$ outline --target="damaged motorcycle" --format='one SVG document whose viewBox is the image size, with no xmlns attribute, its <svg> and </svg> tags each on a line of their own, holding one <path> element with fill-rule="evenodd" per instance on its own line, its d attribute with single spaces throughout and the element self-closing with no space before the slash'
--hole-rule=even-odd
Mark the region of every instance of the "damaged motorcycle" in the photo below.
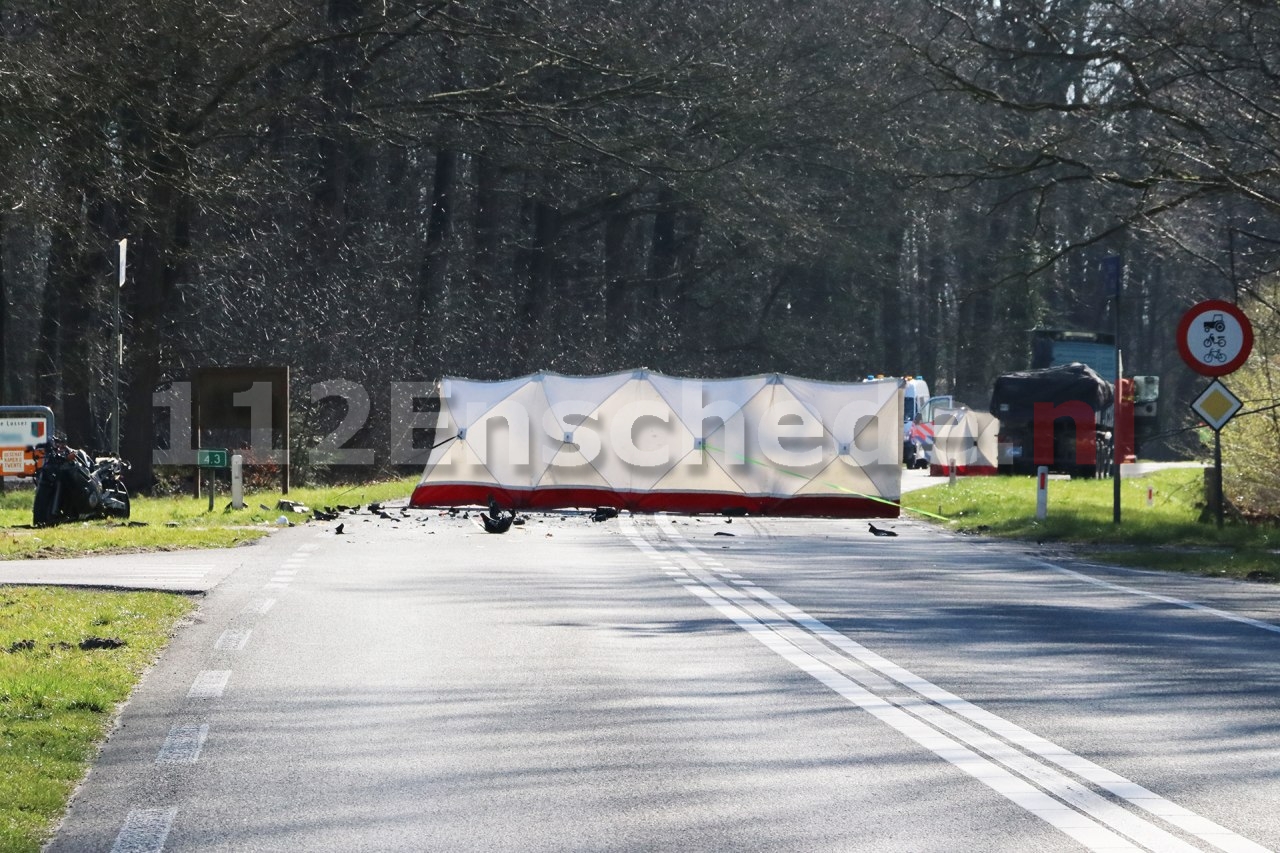
<svg viewBox="0 0 1280 853">
<path fill-rule="evenodd" d="M 33 527 L 44 527 L 72 521 L 106 518 L 130 518 L 130 498 L 122 477 L 130 465 L 117 457 L 92 458 L 85 451 L 70 447 L 63 438 L 58 437 L 34 448 L 37 467 L 33 508 Z"/>
</svg>

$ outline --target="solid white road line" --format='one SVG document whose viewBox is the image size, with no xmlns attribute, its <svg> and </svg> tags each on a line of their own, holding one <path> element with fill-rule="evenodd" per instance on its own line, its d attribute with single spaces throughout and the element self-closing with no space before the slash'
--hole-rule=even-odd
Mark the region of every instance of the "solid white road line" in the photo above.
<svg viewBox="0 0 1280 853">
<path fill-rule="evenodd" d="M 749 591 L 780 613 L 872 669 L 886 675 L 942 707 L 980 724 L 1020 747 L 1080 776 L 1103 789 L 1223 850 L 1242 853 L 1261 853 L 1267 849 L 1140 786 L 964 700 L 882 658 L 809 615 L 762 589 Z M 702 553 L 685 539 L 677 545 L 694 554 Z M 683 540 L 678 531 L 670 531 L 669 536 Z M 1163 845 L 1152 849 L 1164 850 Z"/>
<path fill-rule="evenodd" d="M 1224 850 L 1260 852 L 1266 849 L 1173 803 L 1135 783 L 969 702 L 894 664 L 763 589 L 758 589 L 751 592 L 780 613 L 871 669 L 883 674 L 936 704 L 985 728 L 1017 746 L 1066 770 L 1158 817 Z"/>
<path fill-rule="evenodd" d="M 694 570 L 693 574 L 713 592 L 737 607 L 800 651 L 864 687 L 883 700 L 932 727 L 938 733 L 951 736 L 957 742 L 986 755 L 1000 765 L 1037 784 L 1047 792 L 1098 821 L 1150 848 L 1173 853 L 1192 853 L 1197 849 L 1144 820 L 1126 812 L 1099 795 L 965 723 L 915 698 L 889 695 L 896 689 L 890 682 L 837 655 L 815 638 L 738 591 L 724 585 L 711 574 Z M 1040 800 L 1026 797 L 1022 791 L 1014 790 L 1012 799 L 1037 814 L 1040 809 Z M 966 764 L 954 763 L 981 780 L 988 770 L 980 761 L 972 764 L 966 754 Z M 946 759 L 952 747 L 948 745 L 937 753 Z M 1080 827 L 1086 829 L 1097 825 L 1089 823 Z"/>
<path fill-rule="evenodd" d="M 762 624 L 727 602 L 706 586 L 700 584 L 686 587 L 709 605 L 737 624 L 756 640 L 836 693 L 1023 808 L 1094 851 L 1133 851 L 1141 849 L 1096 822 L 1074 811 L 993 762 L 986 759 L 860 686 L 796 647 Z"/>
<path fill-rule="evenodd" d="M 753 583 L 733 581 L 742 591 L 734 589 L 703 568 L 712 561 L 678 531 L 653 528 L 686 553 L 666 554 L 653 547 L 630 521 L 623 530 L 637 548 L 655 560 L 671 560 L 685 566 L 698 582 L 684 586 L 761 642 L 833 690 L 1093 849 L 1134 849 L 1131 844 L 1073 809 L 1077 809 L 1155 851 L 1198 849 L 970 724 L 974 722 L 1015 745 L 1075 774 L 1223 850 L 1257 852 L 1267 849 L 1156 795 L 1146 789 L 1065 750 L 902 669 Z M 1005 771 L 1017 772 L 1059 798 L 1054 799 L 1033 788 L 1022 789 L 1008 781 L 1023 782 Z M 887 694 L 892 686 L 886 678 L 910 689 L 916 696 L 878 696 L 872 690 Z M 966 748 L 985 753 L 993 762 Z"/>
<path fill-rule="evenodd" d="M 1026 558 L 1033 564 L 1077 579 L 1089 584 L 1133 595 L 1140 596 L 1189 609 L 1275 633 L 1280 633 L 1280 626 L 1271 623 L 1242 616 L 1194 602 L 1126 586 L 1092 577 L 1070 569 L 1032 558 Z"/>
</svg>

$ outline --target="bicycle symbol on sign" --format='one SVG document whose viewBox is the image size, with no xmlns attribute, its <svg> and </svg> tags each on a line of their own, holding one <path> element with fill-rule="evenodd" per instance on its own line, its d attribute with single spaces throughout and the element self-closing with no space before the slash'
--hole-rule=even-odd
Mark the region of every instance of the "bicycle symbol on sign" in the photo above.
<svg viewBox="0 0 1280 853">
<path fill-rule="evenodd" d="M 1226 354 L 1219 348 L 1213 348 L 1204 354 L 1203 361 L 1207 364 L 1211 364 L 1215 362 L 1220 363 L 1225 362 L 1227 358 Z"/>
</svg>

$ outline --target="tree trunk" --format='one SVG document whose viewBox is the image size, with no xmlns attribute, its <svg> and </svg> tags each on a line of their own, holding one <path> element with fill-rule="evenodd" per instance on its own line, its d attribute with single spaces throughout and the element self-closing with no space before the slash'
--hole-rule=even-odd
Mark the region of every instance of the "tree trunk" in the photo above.
<svg viewBox="0 0 1280 853">
<path fill-rule="evenodd" d="M 500 169 L 490 156 L 481 154 L 473 157 L 475 180 L 473 231 L 472 283 L 483 292 L 491 293 L 502 284 L 497 279 L 495 260 L 500 246 L 501 224 L 499 217 L 500 209 L 500 198 L 498 192 Z"/>
<path fill-rule="evenodd" d="M 649 250 L 649 276 L 652 295 L 651 305 L 666 315 L 669 308 L 668 302 L 677 265 L 676 229 L 677 219 L 673 206 L 674 196 L 670 190 L 661 190 L 657 200 L 657 211 L 654 215 Z"/>
<path fill-rule="evenodd" d="M 7 357 L 9 335 L 7 324 L 8 287 L 5 260 L 6 242 L 6 214 L 0 210 L 0 405 L 7 405 L 7 388 L 9 375 Z M 4 477 L 0 475 L 0 495 L 5 491 L 5 482 Z"/>
<path fill-rule="evenodd" d="M 606 346 L 617 353 L 621 352 L 629 338 L 626 307 L 627 287 L 627 270 L 626 239 L 631 223 L 631 216 L 623 210 L 609 214 L 605 221 L 604 246 L 604 334 Z"/>
<path fill-rule="evenodd" d="M 349 129 L 354 122 L 356 95 L 364 79 L 356 40 L 340 37 L 327 45 L 321 59 L 321 95 L 324 113 L 318 151 L 320 180 L 316 190 L 315 201 L 321 226 L 316 245 L 319 256 L 331 264 L 335 262 L 348 238 L 352 222 L 358 215 L 351 198 L 353 189 L 359 180 L 362 148 Z M 361 0 L 330 0 L 327 13 L 329 24 L 336 33 L 354 23 L 361 11 Z"/>
<path fill-rule="evenodd" d="M 60 229 L 54 232 L 46 258 L 44 282 L 41 298 L 39 330 L 36 343 L 36 356 L 34 362 L 36 374 L 36 404 L 50 406 L 55 412 L 57 430 L 63 431 L 61 404 L 62 393 L 63 361 L 60 346 L 63 339 L 59 332 L 60 314 L 59 305 L 63 298 L 66 278 L 52 259 L 62 257 L 65 252 L 59 245 L 66 242 Z"/>
<path fill-rule="evenodd" d="M 549 333 L 554 334 L 554 330 L 548 330 L 547 322 L 553 315 L 555 296 L 553 289 L 558 260 L 558 244 L 560 232 L 560 213 L 556 208 L 541 201 L 532 200 L 532 245 L 527 254 L 527 286 L 517 317 L 516 338 L 514 349 L 517 355 L 516 361 L 527 371 L 535 371 L 551 367 L 545 360 L 545 340 Z"/>
<path fill-rule="evenodd" d="M 73 446 L 96 450 L 96 438 L 90 403 L 90 396 L 95 372 L 90 358 L 92 332 L 89 327 L 92 313 L 93 282 L 82 258 L 77 257 L 77 239 L 60 229 L 51 246 L 48 266 L 50 283 L 58 279 L 59 298 L 55 304 L 61 392 L 59 425 Z"/>
<path fill-rule="evenodd" d="M 430 362 L 428 346 L 439 346 L 439 338 L 446 326 L 441 320 L 443 304 L 446 299 L 446 277 L 448 262 L 448 249 L 447 240 L 453 225 L 453 203 L 457 166 L 457 152 L 442 148 L 436 155 L 427 226 L 421 262 L 418 272 L 416 330 L 413 351 L 419 363 Z"/>
<path fill-rule="evenodd" d="M 469 329 L 471 362 L 476 364 L 482 354 L 509 347 L 508 335 L 511 313 L 510 304 L 511 290 L 510 277 L 500 275 L 503 247 L 502 196 L 500 192 L 502 169 L 489 155 L 483 153 L 472 157 L 473 179 L 471 226 L 471 267 L 467 280 L 470 292 L 467 302 L 471 313 Z M 498 372 L 505 376 L 509 370 L 499 368 Z"/>
<path fill-rule="evenodd" d="M 9 375 L 7 354 L 10 336 L 8 328 L 8 310 L 9 292 L 5 260 L 7 241 L 7 215 L 0 210 L 0 406 L 8 403 L 7 393 L 9 381 Z M 3 486 L 3 479 L 0 477 L 0 490 Z"/>
<path fill-rule="evenodd" d="M 121 449 L 123 457 L 132 467 L 127 479 L 130 490 L 150 490 L 154 484 L 153 453 L 155 442 L 152 395 L 162 379 L 162 328 L 190 243 L 191 202 L 174 187 L 175 176 L 181 173 L 164 154 L 154 156 L 151 173 L 156 176 L 156 183 L 144 209 L 151 214 L 135 226 L 137 237 L 130 240 L 130 272 L 125 325 L 126 359 L 122 404 L 124 409 Z M 174 449 L 191 438 L 174 435 Z M 169 377 L 183 381 L 187 377 Z"/>
</svg>

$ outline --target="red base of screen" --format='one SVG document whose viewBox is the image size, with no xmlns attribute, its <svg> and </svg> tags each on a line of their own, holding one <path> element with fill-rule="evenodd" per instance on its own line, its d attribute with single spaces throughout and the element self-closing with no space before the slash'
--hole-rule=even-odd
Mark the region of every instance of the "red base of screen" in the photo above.
<svg viewBox="0 0 1280 853">
<path fill-rule="evenodd" d="M 412 508 L 463 506 L 486 506 L 491 496 L 503 509 L 544 510 L 580 507 L 612 507 L 640 513 L 670 512 L 694 514 L 741 514 L 804 517 L 858 518 L 897 518 L 901 514 L 898 502 L 859 496 L 809 496 L 779 497 L 690 492 L 622 492 L 604 489 L 574 488 L 544 488 L 521 490 L 472 484 L 421 484 L 415 490 L 410 502 Z"/>
<path fill-rule="evenodd" d="M 983 465 L 956 465 L 955 470 L 957 476 L 994 476 L 998 474 L 997 466 Z M 950 466 L 938 464 L 930 464 L 930 476 L 950 476 Z"/>
</svg>

